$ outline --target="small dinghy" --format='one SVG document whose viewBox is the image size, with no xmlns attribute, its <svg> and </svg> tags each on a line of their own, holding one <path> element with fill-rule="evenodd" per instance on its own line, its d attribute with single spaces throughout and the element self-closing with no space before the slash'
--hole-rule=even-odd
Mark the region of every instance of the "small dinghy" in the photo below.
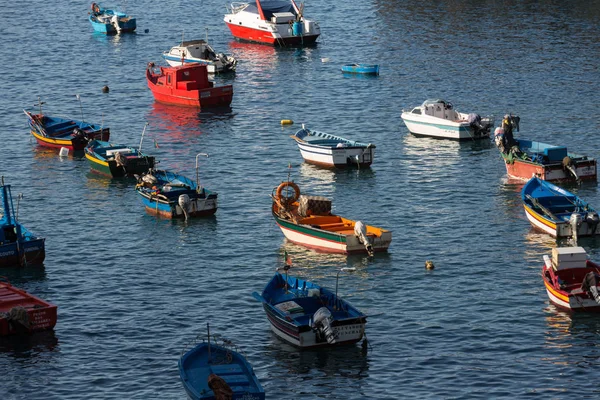
<svg viewBox="0 0 600 400">
<path fill-rule="evenodd" d="M 379 65 L 375 64 L 359 64 L 353 63 L 355 64 L 348 64 L 341 67 L 341 71 L 344 73 L 362 74 L 369 75 L 379 75 Z"/>
<path fill-rule="evenodd" d="M 273 332 L 283 340 L 297 347 L 308 348 L 326 346 L 354 344 L 361 340 L 364 335 L 367 316 L 342 299 L 337 294 L 337 281 L 335 292 L 311 282 L 289 276 L 286 269 L 285 275 L 277 272 L 266 286 L 261 294 L 254 292 L 253 296 L 262 303 Z"/>
<path fill-rule="evenodd" d="M 178 364 L 181 381 L 190 399 L 195 400 L 235 399 L 244 400 L 265 400 L 265 392 L 254 372 L 252 367 L 231 341 L 223 339 L 219 343 L 217 334 L 211 337 L 209 328 L 207 323 L 207 337 L 188 350 L 184 350 Z"/>
<path fill-rule="evenodd" d="M 136 19 L 123 12 L 111 9 L 107 9 L 100 7 L 95 1 L 91 6 L 91 12 L 89 16 L 89 20 L 94 30 L 94 31 L 105 34 L 117 34 L 129 32 L 134 32 L 136 29 Z"/>
<path fill-rule="evenodd" d="M 600 219 L 598 213 L 587 203 L 574 194 L 549 182 L 533 177 L 522 188 L 521 195 L 526 215 L 533 227 L 558 238 L 567 237 L 572 237 L 576 240 L 582 236 L 591 236 L 600 233 L 598 226 Z"/>
<path fill-rule="evenodd" d="M 14 334 L 21 334 L 53 329 L 57 321 L 57 306 L 36 297 L 26 292 L 11 285 L 7 279 L 2 277 L 0 280 L 0 336 L 4 336 Z"/>
<path fill-rule="evenodd" d="M 145 154 L 133 147 L 102 141 L 93 140 L 85 149 L 85 157 L 89 162 L 92 169 L 98 173 L 112 177 L 118 177 L 140 175 L 146 172 L 150 169 L 154 168 L 155 158 Z"/>
<path fill-rule="evenodd" d="M 547 294 L 551 303 L 560 309 L 571 312 L 576 311 L 600 312 L 600 265 L 588 260 L 586 251 L 581 247 L 567 247 L 563 248 L 553 248 L 551 258 L 547 255 L 543 255 L 544 263 L 542 270 L 542 276 Z"/>
</svg>

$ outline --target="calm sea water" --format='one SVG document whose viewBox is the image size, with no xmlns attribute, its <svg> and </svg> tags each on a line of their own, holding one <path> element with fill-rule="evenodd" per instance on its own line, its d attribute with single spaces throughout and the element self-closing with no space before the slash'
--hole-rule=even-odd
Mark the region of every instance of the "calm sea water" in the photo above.
<svg viewBox="0 0 600 400">
<path fill-rule="evenodd" d="M 549 305 L 540 276 L 542 259 L 557 243 L 530 229 L 518 197 L 522 183 L 508 181 L 498 152 L 488 141 L 462 144 L 411 137 L 401 121 L 400 112 L 433 96 L 451 100 L 459 111 L 501 115 L 510 111 L 522 116 L 520 137 L 560 144 L 593 157 L 600 157 L 598 94 L 600 54 L 600 4 L 581 1 L 427 1 L 307 2 L 305 15 L 320 22 L 323 33 L 316 48 L 282 49 L 235 42 L 222 21 L 226 3 L 214 0 L 157 2 L 129 1 L 126 10 L 138 18 L 138 34 L 110 38 L 94 34 L 87 20 L 88 2 L 3 2 L 0 23 L 5 70 L 0 99 L 0 173 L 24 199 L 19 208 L 22 223 L 47 239 L 47 258 L 43 266 L 1 270 L 15 285 L 59 305 L 59 319 L 54 332 L 0 340 L 0 399 L 185 398 L 176 367 L 181 350 L 210 322 L 211 328 L 242 347 L 270 398 L 302 399 L 487 398 L 598 396 L 600 319 L 593 316 L 568 316 Z M 149 123 L 144 146 L 160 159 L 160 166 L 194 176 L 196 153 L 210 153 L 200 164 L 201 184 L 219 193 L 220 207 L 215 217 L 187 222 L 161 220 L 145 214 L 130 181 L 104 179 L 90 172 L 86 159 L 58 157 L 57 152 L 41 149 L 32 141 L 22 109 L 34 110 L 39 95 L 48 114 L 80 117 L 109 125 L 115 142 L 138 144 L 145 122 Z M 359 346 L 315 352 L 295 350 L 272 335 L 260 304 L 252 298 L 283 263 L 284 250 L 292 256 L 295 274 L 333 288 L 339 267 L 356 267 L 356 272 L 340 274 L 340 293 L 370 316 L 366 329 L 372 347 L 365 356 Z M 318 254 L 286 242 L 270 215 L 270 190 L 287 178 L 289 162 L 292 176 L 305 193 L 332 197 L 336 213 L 394 231 L 389 253 L 370 258 Z M 232 110 L 214 114 L 156 104 L 145 84 L 144 67 L 182 39 L 204 38 L 206 30 L 214 47 L 240 59 L 236 76 L 215 78 L 216 84 L 234 84 Z M 334 172 L 306 165 L 290 137 L 300 125 L 377 144 L 376 160 L 371 169 Z M 350 62 L 380 63 L 382 75 L 373 79 L 341 75 L 340 66 Z M 598 207 L 600 195 L 596 183 L 570 188 Z M 600 240 L 581 241 L 593 258 L 600 259 Z M 280 119 L 294 119 L 295 126 L 281 128 Z M 434 272 L 423 269 L 428 258 L 436 264 Z"/>
</svg>

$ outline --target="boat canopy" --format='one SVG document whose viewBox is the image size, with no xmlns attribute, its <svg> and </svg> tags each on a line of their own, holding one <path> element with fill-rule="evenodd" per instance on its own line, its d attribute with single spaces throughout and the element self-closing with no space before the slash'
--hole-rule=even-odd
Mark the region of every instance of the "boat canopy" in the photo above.
<svg viewBox="0 0 600 400">
<path fill-rule="evenodd" d="M 293 6 L 290 1 L 272 0 L 270 1 L 262 1 L 260 2 L 263 13 L 266 20 L 270 20 L 274 13 L 282 13 L 289 12 L 296 16 L 296 12 Z M 256 2 L 251 2 L 248 6 L 244 11 L 257 14 L 259 13 L 257 7 Z"/>
<path fill-rule="evenodd" d="M 422 107 L 434 105 L 443 105 L 445 109 L 452 109 L 453 107 L 452 103 L 449 102 L 442 99 L 428 99 L 423 102 Z"/>
</svg>

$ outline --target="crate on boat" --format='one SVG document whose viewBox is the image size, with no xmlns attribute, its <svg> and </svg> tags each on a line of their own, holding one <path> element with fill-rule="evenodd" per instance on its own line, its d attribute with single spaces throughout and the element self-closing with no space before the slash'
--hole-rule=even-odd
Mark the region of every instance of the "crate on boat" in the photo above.
<svg viewBox="0 0 600 400">
<path fill-rule="evenodd" d="M 331 212 L 331 200 L 321 196 L 314 196 L 300 195 L 299 199 L 299 203 L 298 212 L 301 216 L 305 217 L 311 215 L 329 215 Z"/>
<path fill-rule="evenodd" d="M 586 266 L 587 254 L 584 248 L 580 247 L 565 247 L 561 248 L 554 248 L 552 251 L 552 265 L 555 270 L 562 270 L 576 268 L 585 268 Z"/>
<path fill-rule="evenodd" d="M 295 17 L 293 13 L 289 12 L 284 12 L 280 13 L 273 13 L 272 17 L 271 18 L 271 22 L 277 24 L 281 24 L 288 23 L 295 20 Z"/>
</svg>

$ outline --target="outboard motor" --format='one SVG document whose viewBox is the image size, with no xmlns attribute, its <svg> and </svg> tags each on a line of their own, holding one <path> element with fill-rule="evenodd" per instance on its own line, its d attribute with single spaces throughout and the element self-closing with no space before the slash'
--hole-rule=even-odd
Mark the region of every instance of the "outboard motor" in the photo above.
<svg viewBox="0 0 600 400">
<path fill-rule="evenodd" d="M 470 113 L 468 116 L 467 120 L 469 124 L 474 130 L 475 135 L 478 136 L 482 134 L 485 130 L 486 128 L 487 127 L 482 124 L 481 116 L 475 113 Z"/>
<path fill-rule="evenodd" d="M 188 218 L 188 210 L 191 203 L 190 197 L 186 194 L 183 194 L 179 196 L 178 200 L 178 204 L 182 210 L 184 214 L 185 219 L 187 220 Z"/>
<path fill-rule="evenodd" d="M 503 153 L 507 153 L 507 149 L 504 146 L 505 141 L 504 136 L 504 129 L 500 127 L 497 127 L 494 132 L 494 141 L 499 150 Z"/>
<path fill-rule="evenodd" d="M 366 230 L 366 226 L 361 221 L 357 221 L 354 228 L 354 232 L 360 243 L 364 245 L 369 255 L 369 256 L 373 256 L 373 250 L 372 245 L 369 238 L 367 237 Z"/>
<path fill-rule="evenodd" d="M 574 163 L 570 157 L 569 156 L 565 156 L 562 161 L 562 166 L 564 170 L 570 172 L 573 177 L 579 182 L 579 178 L 576 171 L 576 167 Z"/>
<path fill-rule="evenodd" d="M 598 213 L 591 211 L 593 212 L 590 212 L 586 213 L 585 220 L 592 234 L 596 234 L 596 229 L 598 225 L 600 222 L 600 217 Z"/>
<path fill-rule="evenodd" d="M 125 168 L 127 165 L 127 158 L 120 152 L 115 152 L 114 157 L 117 167 L 121 167 Z"/>
<path fill-rule="evenodd" d="M 569 219 L 569 223 L 571 227 L 572 233 L 572 237 L 575 245 L 577 245 L 578 235 L 578 231 L 583 221 L 583 219 L 581 215 L 577 213 L 572 213 Z"/>
<path fill-rule="evenodd" d="M 316 332 L 319 339 L 325 339 L 330 344 L 335 344 L 339 334 L 331 325 L 333 321 L 333 317 L 331 313 L 327 307 L 320 307 L 315 313 L 311 324 L 311 328 Z"/>
<path fill-rule="evenodd" d="M 118 34 L 119 33 L 121 32 L 121 28 L 119 24 L 119 19 L 118 15 L 113 15 L 113 17 L 111 19 L 111 23 L 115 28 Z"/>
<path fill-rule="evenodd" d="M 597 304 L 600 304 L 600 295 L 597 287 L 599 280 L 600 276 L 593 271 L 589 271 L 585 276 L 582 283 L 581 288 L 584 291 L 594 299 Z"/>
</svg>

